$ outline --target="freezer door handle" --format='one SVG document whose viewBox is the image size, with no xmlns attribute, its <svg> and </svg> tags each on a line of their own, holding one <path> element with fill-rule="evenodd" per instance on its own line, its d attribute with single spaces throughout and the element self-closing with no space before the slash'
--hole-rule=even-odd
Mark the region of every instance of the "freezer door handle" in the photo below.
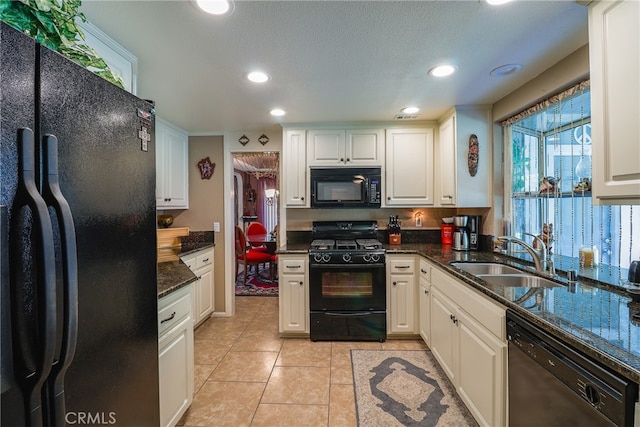
<svg viewBox="0 0 640 427">
<path fill-rule="evenodd" d="M 77 342 L 78 320 L 78 287 L 77 248 L 74 222 L 70 207 L 60 189 L 58 175 L 58 139 L 53 135 L 48 134 L 42 137 L 43 167 L 43 183 L 42 194 L 47 205 L 52 207 L 55 211 L 60 229 L 63 272 L 63 300 L 62 338 L 61 353 L 57 362 L 53 365 L 51 374 L 48 382 L 49 396 L 54 399 L 50 415 L 54 421 L 55 426 L 65 426 L 65 414 L 64 377 L 74 357 Z"/>
<path fill-rule="evenodd" d="M 36 162 L 33 130 L 21 127 L 18 131 L 18 177 L 17 188 L 12 215 L 11 239 L 18 245 L 27 236 L 21 235 L 30 227 L 29 222 L 33 223 L 33 260 L 26 254 L 13 252 L 11 273 L 12 325 L 15 376 L 25 399 L 25 417 L 29 425 L 43 425 L 42 391 L 43 385 L 51 370 L 55 354 L 56 332 L 56 288 L 55 257 L 52 224 L 46 204 L 40 194 L 36 184 Z M 33 302 L 36 314 L 30 312 L 24 300 L 33 297 L 38 299 Z M 30 319 L 37 318 L 37 325 L 32 325 Z"/>
</svg>

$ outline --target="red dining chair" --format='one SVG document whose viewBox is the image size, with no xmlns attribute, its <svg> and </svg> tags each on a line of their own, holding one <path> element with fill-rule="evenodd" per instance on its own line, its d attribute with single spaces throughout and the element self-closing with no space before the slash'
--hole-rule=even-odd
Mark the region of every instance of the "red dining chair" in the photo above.
<svg viewBox="0 0 640 427">
<path fill-rule="evenodd" d="M 265 227 L 262 223 L 258 222 L 251 222 L 247 228 L 247 233 L 248 239 L 250 244 L 254 250 L 267 251 L 267 246 L 262 243 L 251 242 L 251 236 L 260 235 L 267 235 L 267 231 Z"/>
<path fill-rule="evenodd" d="M 266 264 L 267 262 L 271 262 L 272 255 L 262 251 L 252 249 L 247 246 L 247 241 L 244 233 L 241 227 L 237 226 L 235 228 L 235 244 L 236 266 L 236 281 L 237 277 L 239 264 L 243 263 L 244 269 L 243 285 L 246 285 L 248 268 L 252 265 L 256 268 L 256 274 L 258 271 L 258 264 Z"/>
</svg>

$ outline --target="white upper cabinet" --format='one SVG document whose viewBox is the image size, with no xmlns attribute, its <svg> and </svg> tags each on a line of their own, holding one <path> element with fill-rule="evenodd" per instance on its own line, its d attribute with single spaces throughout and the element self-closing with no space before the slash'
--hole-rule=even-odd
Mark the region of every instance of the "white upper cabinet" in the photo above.
<svg viewBox="0 0 640 427">
<path fill-rule="evenodd" d="M 383 188 L 384 206 L 430 206 L 434 205 L 433 192 L 433 183 L 434 179 L 433 166 L 433 129 L 425 128 L 414 128 L 410 129 L 387 129 L 386 134 L 386 157 L 385 161 L 386 169 L 386 184 Z"/>
<path fill-rule="evenodd" d="M 589 7 L 589 47 L 591 86 L 593 183 L 592 188 L 595 203 L 606 204 L 640 204 L 640 96 L 640 26 L 638 20 L 640 16 L 640 2 L 635 0 L 593 2 Z"/>
<path fill-rule="evenodd" d="M 188 209 L 189 205 L 188 172 L 188 137 L 187 133 L 163 120 L 156 118 L 155 132 L 156 136 L 156 209 Z"/>
<path fill-rule="evenodd" d="M 282 179 L 285 204 L 288 207 L 309 207 L 309 201 L 307 197 L 307 176 L 306 153 L 306 131 L 303 129 L 288 129 L 284 131 L 283 148 L 283 181 Z"/>
<path fill-rule="evenodd" d="M 436 202 L 438 206 L 477 207 L 490 207 L 492 195 L 492 164 L 493 159 L 490 108 L 482 106 L 461 106 L 446 115 L 440 123 L 436 147 L 435 182 Z M 473 134 L 477 138 L 477 153 L 478 161 L 473 176 L 470 170 L 469 156 L 472 149 L 470 140 Z"/>
<path fill-rule="evenodd" d="M 360 129 L 344 130 L 325 129 L 321 130 L 308 130 L 308 166 L 381 166 L 384 152 L 384 135 L 382 129 Z"/>
</svg>

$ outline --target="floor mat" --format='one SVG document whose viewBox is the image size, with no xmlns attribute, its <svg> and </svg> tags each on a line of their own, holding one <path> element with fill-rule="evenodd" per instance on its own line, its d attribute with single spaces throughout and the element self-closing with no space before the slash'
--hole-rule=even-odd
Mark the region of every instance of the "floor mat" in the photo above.
<svg viewBox="0 0 640 427">
<path fill-rule="evenodd" d="M 362 427 L 421 426 L 457 427 L 470 426 L 477 426 L 475 420 L 458 397 L 452 385 L 428 350 L 351 350 L 358 425 Z"/>
<path fill-rule="evenodd" d="M 278 281 L 277 276 L 273 278 L 271 277 L 271 273 L 268 267 L 259 269 L 257 275 L 254 268 L 251 268 L 248 272 L 246 285 L 243 284 L 243 271 L 241 266 L 236 282 L 235 291 L 235 296 L 278 296 Z"/>
</svg>

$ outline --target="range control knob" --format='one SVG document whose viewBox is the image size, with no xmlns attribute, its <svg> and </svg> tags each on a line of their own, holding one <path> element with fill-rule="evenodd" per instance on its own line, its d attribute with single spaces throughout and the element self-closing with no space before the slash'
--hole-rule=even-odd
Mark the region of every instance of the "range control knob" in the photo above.
<svg viewBox="0 0 640 427">
<path fill-rule="evenodd" d="M 351 254 L 347 253 L 346 253 L 342 255 L 342 260 L 347 263 L 351 262 L 352 259 Z"/>
</svg>

